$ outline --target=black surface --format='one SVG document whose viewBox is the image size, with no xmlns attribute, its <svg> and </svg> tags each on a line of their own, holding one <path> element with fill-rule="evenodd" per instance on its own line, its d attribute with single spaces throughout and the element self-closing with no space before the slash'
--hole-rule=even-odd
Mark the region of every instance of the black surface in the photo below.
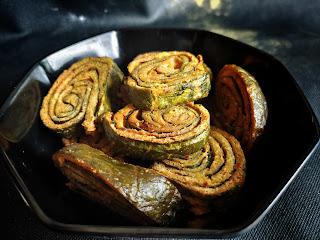
<svg viewBox="0 0 320 240">
<path fill-rule="evenodd" d="M 267 52 L 278 58 L 290 72 L 306 96 L 317 117 L 319 118 L 320 75 L 318 66 L 320 62 L 320 55 L 319 4 L 314 1 L 306 1 L 302 2 L 294 1 L 270 1 L 261 3 L 254 1 L 246 5 L 241 4 L 234 1 L 222 2 L 215 9 L 210 7 L 209 1 L 203 1 L 202 5 L 187 1 L 179 4 L 169 1 L 157 6 L 152 2 L 93 2 L 89 4 L 83 1 L 77 6 L 60 2 L 49 2 L 38 4 L 33 2 L 23 3 L 2 1 L 0 9 L 1 13 L 1 32 L 0 36 L 1 44 L 0 54 L 1 88 L 3 92 L 0 99 L 2 104 L 17 84 L 34 64 L 51 53 L 73 43 L 106 31 L 124 27 L 141 26 L 165 26 L 169 23 L 171 27 L 186 27 L 210 30 L 242 41 Z M 271 210 L 258 225 L 238 239 L 318 239 L 320 226 L 319 219 L 320 204 L 319 179 L 319 145 L 279 200 Z M 107 238 L 102 235 L 75 235 L 56 232 L 43 226 L 34 216 L 24 204 L 6 175 L 2 175 L 3 181 L 3 186 L 9 186 L 8 195 L 3 194 L 3 200 L 8 196 L 8 223 L 7 227 L 9 239 L 23 238 L 28 239 L 52 239 L 57 237 L 73 239 L 77 237 L 80 239 Z M 277 89 L 282 96 L 288 96 L 286 100 L 290 110 L 284 110 L 281 124 L 288 125 L 293 129 L 291 138 L 297 141 L 297 145 L 308 143 L 295 136 L 295 127 L 293 123 L 305 118 L 297 113 L 296 119 L 286 117 L 286 112 L 300 107 L 295 104 L 297 100 L 291 98 L 287 93 L 293 87 Z M 33 162 L 24 161 L 22 165 L 27 167 L 19 169 L 27 175 L 29 167 L 39 167 Z M 271 73 L 270 80 L 276 89 L 281 82 L 276 81 Z M 297 148 L 293 147 L 288 154 L 294 159 Z M 20 153 L 25 160 L 25 152 Z M 309 134 L 301 132 L 297 135 Z M 280 137 L 276 140 L 281 142 Z M 286 161 L 290 161 L 290 156 Z"/>
</svg>

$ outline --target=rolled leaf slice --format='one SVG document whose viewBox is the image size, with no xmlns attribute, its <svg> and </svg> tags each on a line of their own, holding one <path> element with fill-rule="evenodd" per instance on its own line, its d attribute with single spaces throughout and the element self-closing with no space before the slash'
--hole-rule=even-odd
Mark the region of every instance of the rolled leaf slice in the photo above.
<svg viewBox="0 0 320 240">
<path fill-rule="evenodd" d="M 199 104 L 189 103 L 185 105 L 180 105 L 160 110 L 148 111 L 135 108 L 131 103 L 116 113 L 107 112 L 103 121 L 106 135 L 115 150 L 122 154 L 135 158 L 145 160 L 158 160 L 167 158 L 173 154 L 190 154 L 202 148 L 206 143 L 209 135 L 210 127 L 210 115 L 206 108 Z"/>
<path fill-rule="evenodd" d="M 211 86 L 211 71 L 203 61 L 203 57 L 199 54 L 196 58 L 192 53 L 180 51 L 169 51 L 167 52 L 151 52 L 138 55 L 128 66 L 129 76 L 125 82 L 127 86 L 128 97 L 131 103 L 137 108 L 147 110 L 163 109 L 175 105 L 194 101 L 208 96 Z"/>
<path fill-rule="evenodd" d="M 165 160 L 155 162 L 151 168 L 173 181 L 176 185 L 181 193 L 183 198 L 187 200 L 191 205 L 190 210 L 196 215 L 201 215 L 213 210 L 218 211 L 229 207 L 234 204 L 239 192 L 243 185 L 245 180 L 245 157 L 239 142 L 231 135 L 222 130 L 212 126 L 207 145 L 197 152 L 187 156 L 174 156 Z"/>
<path fill-rule="evenodd" d="M 81 193 L 85 196 L 101 203 L 105 205 L 112 210 L 142 225 L 167 225 L 171 222 L 175 215 L 176 208 L 180 201 L 181 197 L 176 187 L 167 179 L 153 170 L 117 161 L 106 155 L 102 152 L 85 144 L 81 144 L 75 143 L 61 149 L 55 153 L 52 157 L 57 168 L 70 180 L 69 187 L 73 190 Z"/>
<path fill-rule="evenodd" d="M 87 134 L 95 133 L 101 116 L 104 113 L 113 109 L 120 86 L 123 80 L 123 74 L 119 68 L 113 60 L 107 57 L 87 57 L 75 63 L 67 70 L 62 73 L 53 84 L 43 101 L 40 115 L 43 122 L 48 128 L 67 137 L 77 136 L 84 127 Z"/>
<path fill-rule="evenodd" d="M 214 125 L 226 131 L 236 137 L 240 142 L 245 152 L 248 153 L 252 147 L 255 141 L 262 133 L 267 123 L 268 111 L 266 99 L 259 84 L 253 76 L 241 67 L 234 65 L 225 65 L 220 71 L 216 79 L 214 87 L 214 106 L 212 120 Z"/>
</svg>

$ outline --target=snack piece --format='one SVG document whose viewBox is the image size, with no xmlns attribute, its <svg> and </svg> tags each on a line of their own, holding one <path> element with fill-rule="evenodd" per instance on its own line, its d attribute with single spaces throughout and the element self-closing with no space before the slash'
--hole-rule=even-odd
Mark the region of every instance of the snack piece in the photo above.
<svg viewBox="0 0 320 240">
<path fill-rule="evenodd" d="M 213 90 L 214 102 L 212 121 L 214 125 L 226 131 L 236 137 L 240 142 L 245 153 L 249 152 L 258 136 L 261 135 L 266 125 L 268 113 L 267 104 L 265 97 L 257 81 L 250 73 L 238 66 L 234 65 L 225 65 L 220 71 L 216 79 Z"/>
<path fill-rule="evenodd" d="M 154 163 L 151 168 L 173 181 L 178 188 L 184 199 L 188 201 L 191 205 L 190 211 L 196 215 L 200 215 L 205 214 L 213 210 L 220 211 L 233 205 L 238 196 L 238 193 L 245 181 L 245 159 L 244 154 L 239 143 L 234 137 L 222 130 L 212 126 L 210 132 L 210 136 L 207 145 L 197 152 L 187 156 L 173 156 L 165 160 L 159 161 Z"/>
<path fill-rule="evenodd" d="M 120 86 L 123 80 L 123 74 L 119 68 L 113 60 L 107 57 L 88 57 L 75 63 L 67 70 L 62 73 L 53 84 L 43 101 L 40 115 L 43 122 L 47 127 L 65 137 L 69 137 L 78 136 L 82 130 L 81 123 L 87 134 L 95 134 L 102 114 L 113 109 Z"/>
<path fill-rule="evenodd" d="M 189 52 L 175 51 L 169 51 L 167 52 L 151 52 L 138 55 L 128 66 L 128 70 L 130 75 L 125 82 L 127 86 L 128 97 L 131 103 L 137 108 L 147 110 L 163 109 L 175 105 L 194 101 L 208 96 L 211 86 L 211 71 L 205 64 L 201 55 L 195 56 Z"/>
<path fill-rule="evenodd" d="M 101 203 L 105 205 L 112 210 L 142 225 L 167 225 L 174 218 L 176 208 L 181 198 L 180 194 L 176 188 L 168 179 L 152 170 L 137 166 L 117 161 L 106 155 L 102 152 L 85 144 L 79 144 L 75 143 L 61 149 L 52 156 L 56 167 L 70 180 L 69 187 L 73 190 L 79 192 L 85 196 Z"/>
<path fill-rule="evenodd" d="M 180 105 L 169 108 L 159 110 L 149 111 L 137 109 L 131 104 L 128 105 L 114 114 L 111 112 L 106 113 L 103 123 L 107 137 L 114 150 L 121 154 L 124 154 L 134 158 L 145 160 L 161 160 L 167 158 L 172 154 L 179 154 L 186 155 L 201 149 L 206 143 L 208 139 L 210 128 L 210 115 L 206 108 L 199 104 L 189 103 L 185 105 Z"/>
</svg>

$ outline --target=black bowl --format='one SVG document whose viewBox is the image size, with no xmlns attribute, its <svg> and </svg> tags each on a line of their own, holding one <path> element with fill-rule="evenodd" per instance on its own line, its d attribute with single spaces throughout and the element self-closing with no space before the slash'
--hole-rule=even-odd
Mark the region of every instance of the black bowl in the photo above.
<svg viewBox="0 0 320 240">
<path fill-rule="evenodd" d="M 6 101 L 0 112 L 0 130 L 4 163 L 18 189 L 30 207 L 43 223 L 55 229 L 77 232 L 92 232 L 120 236 L 124 235 L 157 237 L 172 236 L 197 237 L 225 237 L 243 233 L 257 224 L 280 196 L 309 157 L 319 140 L 319 124 L 306 99 L 293 78 L 283 65 L 275 58 L 259 50 L 229 38 L 206 31 L 179 29 L 130 29 L 110 32 L 82 41 L 48 56 L 33 67 Z M 71 192 L 65 185 L 66 179 L 53 165 L 51 155 L 62 146 L 60 137 L 48 130 L 42 123 L 39 117 L 39 111 L 42 100 L 48 91 L 52 83 L 60 73 L 74 62 L 88 56 L 107 56 L 113 59 L 126 75 L 128 63 L 138 54 L 151 51 L 165 51 L 167 50 L 183 50 L 196 54 L 202 54 L 207 65 L 212 69 L 214 77 L 225 64 L 236 64 L 248 70 L 258 81 L 267 99 L 269 111 L 269 118 L 266 131 L 247 159 L 247 179 L 236 209 L 222 217 L 208 227 L 200 228 L 187 228 L 179 219 L 174 227 L 144 227 L 138 226 L 107 210 L 103 207 Z M 204 105 L 210 107 L 210 96 L 201 101 Z"/>
</svg>

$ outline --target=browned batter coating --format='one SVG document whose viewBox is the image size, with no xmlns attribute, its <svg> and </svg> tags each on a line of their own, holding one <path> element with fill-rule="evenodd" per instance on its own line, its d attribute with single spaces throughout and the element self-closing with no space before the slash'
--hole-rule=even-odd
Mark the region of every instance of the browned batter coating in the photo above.
<svg viewBox="0 0 320 240">
<path fill-rule="evenodd" d="M 120 89 L 120 86 L 123 80 L 123 74 L 117 65 L 109 57 L 87 57 L 71 65 L 71 67 L 62 73 L 53 84 L 48 93 L 43 100 L 41 109 L 40 116 L 45 126 L 65 137 L 71 137 L 78 136 L 84 129 L 87 134 L 94 134 L 99 124 L 101 116 L 107 111 L 113 110 L 116 103 L 116 99 Z"/>
<path fill-rule="evenodd" d="M 212 123 L 218 127 L 223 129 L 237 138 L 240 142 L 245 152 L 248 153 L 251 149 L 256 139 L 262 134 L 267 122 L 268 111 L 266 99 L 259 84 L 253 76 L 241 67 L 234 65 L 225 65 L 220 71 L 215 81 L 214 88 L 213 114 L 211 118 Z"/>
<path fill-rule="evenodd" d="M 138 55 L 129 63 L 128 68 L 129 76 L 125 83 L 127 87 L 128 97 L 130 101 L 135 107 L 146 110 L 151 110 L 162 109 L 173 106 L 178 104 L 182 104 L 200 99 L 208 96 L 211 86 L 211 80 L 212 76 L 211 71 L 204 62 L 202 55 L 196 56 L 188 52 L 182 51 L 166 51 L 162 52 L 150 52 Z"/>
<path fill-rule="evenodd" d="M 182 194 L 183 198 L 191 204 L 190 211 L 197 215 L 201 215 L 211 211 L 212 209 L 219 210 L 234 204 L 235 199 L 238 197 L 238 193 L 245 181 L 245 166 L 246 164 L 245 157 L 239 142 L 231 135 L 222 130 L 212 126 L 208 143 L 203 149 L 191 155 L 185 156 L 176 156 L 157 162 L 152 165 L 152 169 L 162 174 L 174 182 Z"/>
</svg>

